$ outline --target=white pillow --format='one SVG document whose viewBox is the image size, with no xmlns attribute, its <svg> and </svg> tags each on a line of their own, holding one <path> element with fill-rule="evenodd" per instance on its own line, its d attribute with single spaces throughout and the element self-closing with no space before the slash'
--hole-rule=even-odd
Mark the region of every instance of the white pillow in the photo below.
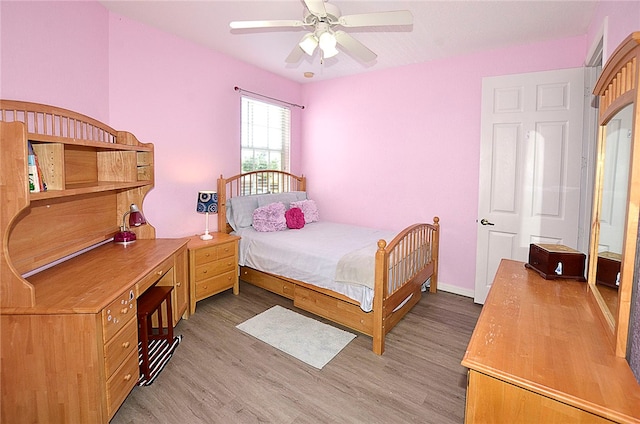
<svg viewBox="0 0 640 424">
<path fill-rule="evenodd" d="M 241 196 L 228 199 L 227 204 L 227 219 L 232 228 L 236 231 L 240 228 L 245 228 L 252 225 L 254 210 L 259 207 L 258 202 L 258 196 L 254 195 L 249 196 Z"/>
</svg>

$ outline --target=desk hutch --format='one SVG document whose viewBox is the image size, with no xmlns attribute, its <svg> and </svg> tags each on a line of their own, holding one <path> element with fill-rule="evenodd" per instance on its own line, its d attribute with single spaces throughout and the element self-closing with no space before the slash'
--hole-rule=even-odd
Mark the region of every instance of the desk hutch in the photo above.
<svg viewBox="0 0 640 424">
<path fill-rule="evenodd" d="M 154 184 L 154 146 L 141 143 L 130 133 L 117 131 L 93 119 L 65 109 L 26 102 L 0 100 L 0 234 L 3 248 L 0 253 L 1 409 L 0 421 L 8 423 L 41 422 L 107 423 L 138 381 L 138 327 L 136 317 L 136 299 L 153 284 L 173 286 L 172 297 L 174 323 L 188 313 L 187 239 L 155 239 L 155 228 L 150 225 L 133 228 L 139 240 L 126 246 L 111 242 L 132 202 L 141 207 L 145 196 Z M 37 155 L 47 191 L 30 192 L 28 181 L 28 143 Z"/>
</svg>

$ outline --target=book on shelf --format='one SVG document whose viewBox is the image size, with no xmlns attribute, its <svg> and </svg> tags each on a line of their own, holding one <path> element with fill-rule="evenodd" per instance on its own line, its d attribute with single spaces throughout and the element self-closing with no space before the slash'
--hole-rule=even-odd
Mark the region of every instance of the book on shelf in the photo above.
<svg viewBox="0 0 640 424">
<path fill-rule="evenodd" d="M 40 167 L 39 161 L 37 155 L 34 150 L 31 142 L 28 142 L 28 161 L 29 191 L 33 193 L 41 192 L 47 190 L 44 180 L 42 171 Z"/>
</svg>

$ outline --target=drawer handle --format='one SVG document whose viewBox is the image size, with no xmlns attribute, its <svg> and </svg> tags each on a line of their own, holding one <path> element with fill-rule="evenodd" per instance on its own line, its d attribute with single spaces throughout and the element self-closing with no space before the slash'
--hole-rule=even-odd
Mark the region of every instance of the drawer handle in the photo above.
<svg viewBox="0 0 640 424">
<path fill-rule="evenodd" d="M 209 270 L 203 270 L 203 274 L 206 274 L 208 271 Z"/>
<path fill-rule="evenodd" d="M 127 314 L 129 310 L 129 309 L 125 307 L 126 308 L 122 308 L 121 310 L 121 314 Z"/>
<path fill-rule="evenodd" d="M 209 287 L 207 285 L 203 285 L 203 289 L 207 289 Z"/>
<path fill-rule="evenodd" d="M 181 287 L 181 282 L 176 282 L 176 286 L 179 287 Z"/>
<path fill-rule="evenodd" d="M 160 276 L 164 273 L 162 272 L 164 271 L 160 270 L 155 273 L 159 276 Z"/>
<path fill-rule="evenodd" d="M 126 375 L 125 374 L 124 379 L 125 381 L 129 381 L 132 377 L 132 375 L 130 373 Z"/>
<path fill-rule="evenodd" d="M 126 341 L 128 342 L 124 342 L 122 345 L 123 348 L 126 349 L 130 346 L 130 342 Z"/>
<path fill-rule="evenodd" d="M 210 253 L 205 253 L 205 257 L 209 257 L 210 255 Z"/>
</svg>

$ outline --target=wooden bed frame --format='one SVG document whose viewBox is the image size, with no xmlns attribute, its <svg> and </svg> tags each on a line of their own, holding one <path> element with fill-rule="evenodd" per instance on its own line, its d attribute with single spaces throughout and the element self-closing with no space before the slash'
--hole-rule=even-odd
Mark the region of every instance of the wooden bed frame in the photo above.
<svg viewBox="0 0 640 424">
<path fill-rule="evenodd" d="M 422 284 L 430 277 L 430 292 L 435 293 L 437 289 L 439 235 L 439 218 L 435 216 L 433 224 L 415 224 L 404 229 L 390 242 L 379 240 L 376 254 L 373 311 L 368 313 L 363 311 L 357 302 L 341 294 L 303 282 L 245 267 L 240 267 L 240 279 L 293 300 L 295 306 L 365 334 L 373 338 L 373 351 L 380 356 L 385 350 L 385 336 L 420 299 Z M 219 205 L 218 214 L 218 231 L 227 232 L 232 231 L 226 219 L 226 202 L 228 198 L 240 196 L 306 190 L 306 177 L 279 171 L 267 170 L 240 174 L 226 179 L 221 175 L 217 183 Z"/>
</svg>

